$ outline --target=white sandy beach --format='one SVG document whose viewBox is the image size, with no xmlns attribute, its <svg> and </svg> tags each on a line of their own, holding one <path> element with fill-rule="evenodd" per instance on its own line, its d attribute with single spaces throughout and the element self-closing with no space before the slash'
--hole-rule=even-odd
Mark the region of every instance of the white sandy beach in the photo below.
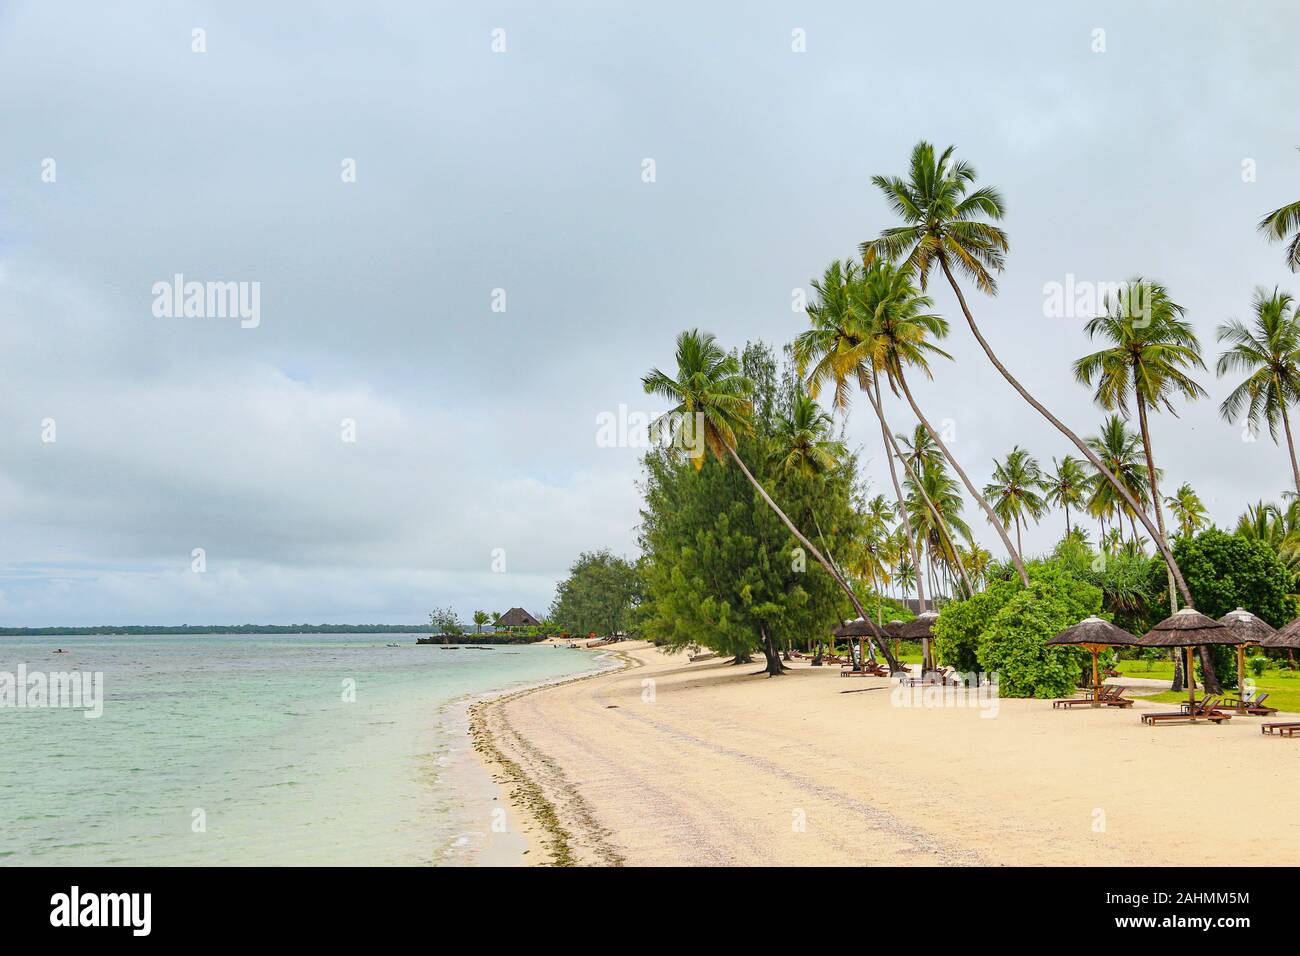
<svg viewBox="0 0 1300 956">
<path fill-rule="evenodd" d="M 623 643 L 629 669 L 505 698 L 484 706 L 482 724 L 509 767 L 485 754 L 495 777 L 512 792 L 510 823 L 529 837 L 532 863 L 552 861 L 557 829 L 563 829 L 572 863 L 594 865 L 1122 865 L 1293 864 L 1300 859 L 1300 828 L 1290 812 L 1300 788 L 1300 741 L 1261 735 L 1261 718 L 1236 717 L 1221 727 L 1208 724 L 1147 727 L 1138 719 L 1142 710 L 1170 710 L 1170 705 L 1138 701 L 1132 709 L 1054 711 L 1046 700 L 1001 700 L 996 718 L 982 718 L 976 709 L 892 707 L 887 679 L 838 677 L 838 668 L 794 663 L 790 675 L 769 680 L 759 664 L 734 667 L 719 659 L 691 664 L 683 654 L 667 656 L 645 643 Z"/>
</svg>

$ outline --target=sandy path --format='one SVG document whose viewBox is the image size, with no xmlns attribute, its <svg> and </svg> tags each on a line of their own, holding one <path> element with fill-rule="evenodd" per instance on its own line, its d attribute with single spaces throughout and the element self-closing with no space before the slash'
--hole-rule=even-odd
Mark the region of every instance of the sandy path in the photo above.
<svg viewBox="0 0 1300 956">
<path fill-rule="evenodd" d="M 1293 795 L 1300 792 L 1300 741 L 1261 736 L 1258 718 L 1237 717 L 1225 725 L 1144 727 L 1137 714 L 1170 707 L 1139 701 L 1132 710 L 1053 711 L 1046 701 L 1000 700 L 996 718 L 982 718 L 976 709 L 894 707 L 886 679 L 840 679 L 835 668 L 815 669 L 798 662 L 787 677 L 768 680 L 757 665 L 734 667 L 717 660 L 692 664 L 644 645 L 626 645 L 629 669 L 485 704 L 481 720 L 499 758 L 489 765 L 512 793 L 513 818 L 530 838 L 534 863 L 556 856 L 558 832 L 575 864 L 740 865 L 1200 864 L 1237 859 L 1264 865 L 1300 862 L 1300 825 L 1292 822 Z"/>
</svg>

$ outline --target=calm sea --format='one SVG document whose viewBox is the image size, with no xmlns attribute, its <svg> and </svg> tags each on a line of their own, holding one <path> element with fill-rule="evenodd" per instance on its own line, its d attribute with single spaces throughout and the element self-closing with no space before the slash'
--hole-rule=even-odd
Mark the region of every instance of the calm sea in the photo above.
<svg viewBox="0 0 1300 956">
<path fill-rule="evenodd" d="M 414 644 L 415 635 L 280 635 L 0 638 L 0 670 L 104 672 L 103 715 L 89 720 L 77 709 L 0 709 L 0 865 L 459 864 L 483 861 L 487 846 L 517 851 L 523 843 L 514 835 L 493 836 L 497 791 L 475 760 L 465 734 L 464 702 L 472 696 L 589 671 L 602 665 L 587 652 L 542 646 L 452 650 Z"/>
</svg>

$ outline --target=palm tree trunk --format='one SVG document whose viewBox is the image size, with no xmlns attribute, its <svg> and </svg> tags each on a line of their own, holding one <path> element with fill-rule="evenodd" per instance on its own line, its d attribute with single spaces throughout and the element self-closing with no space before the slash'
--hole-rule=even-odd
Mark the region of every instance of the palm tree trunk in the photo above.
<svg viewBox="0 0 1300 956">
<path fill-rule="evenodd" d="M 921 581 L 921 570 L 918 543 L 911 527 L 906 506 L 905 498 L 898 480 L 893 456 L 889 451 L 894 444 L 880 403 L 872 398 L 870 387 L 863 389 L 871 401 L 881 427 L 886 457 L 899 508 L 899 517 L 908 537 L 916 579 L 915 584 L 919 611 L 924 612 L 927 608 L 924 591 Z"/>
<path fill-rule="evenodd" d="M 1126 488 L 1082 440 L 1030 394 L 999 360 L 981 333 L 970 311 L 963 294 L 952 273 L 945 257 L 941 255 L 939 259 L 942 268 L 958 300 L 969 327 L 989 360 L 1015 390 L 1034 408 L 1074 444 L 1093 466 L 1113 486 L 1124 501 L 1138 514 L 1149 533 L 1158 538 L 1157 530 Z M 1194 606 L 1192 597 L 1175 560 L 1166 543 L 1161 539 L 1157 544 L 1187 607 Z"/>
<path fill-rule="evenodd" d="M 1282 409 L 1282 414 L 1293 473 L 1293 477 L 1297 491 L 1297 495 L 1300 495 L 1300 466 L 1297 465 L 1297 460 L 1294 442 L 1287 408 L 1284 403 Z"/>
<path fill-rule="evenodd" d="M 1014 513 L 1017 550 L 1021 550 L 1021 529 L 1018 511 Z"/>
<path fill-rule="evenodd" d="M 960 477 L 966 488 L 977 501 L 996 530 L 1011 558 L 1023 585 L 1028 587 L 1029 582 L 1018 547 L 1013 549 L 1005 527 L 982 494 L 977 489 L 919 408 L 910 390 L 901 366 L 895 370 L 897 379 L 914 413 L 938 448 Z"/>
<path fill-rule="evenodd" d="M 1065 515 L 1067 531 L 1067 537 L 1069 537 L 1071 533 L 1070 518 L 1068 501 L 1064 506 Z"/>
<path fill-rule="evenodd" d="M 1135 389 L 1136 402 L 1139 415 L 1139 421 L 1147 464 L 1153 504 L 1156 516 L 1160 538 L 1166 551 L 1168 546 L 1163 514 L 1163 508 L 1158 486 L 1157 475 L 1149 432 L 1145 401 L 1140 391 Z M 1177 592 L 1171 576 L 1168 582 L 1170 605 L 1170 615 L 1178 611 Z"/>
<path fill-rule="evenodd" d="M 914 462 L 903 454 L 887 425 L 883 410 L 883 402 L 878 380 L 876 378 L 874 395 L 867 389 L 868 398 L 882 423 L 882 430 L 887 446 L 886 454 L 891 449 L 913 481 L 919 494 L 936 523 L 938 529 L 953 550 L 958 570 L 969 595 L 974 595 L 974 591 L 969 576 L 960 558 L 956 556 L 956 543 L 945 519 L 926 492 Z M 901 491 L 895 478 L 896 491 L 900 496 L 900 516 L 906 521 L 905 507 L 902 503 Z M 894 475 L 892 457 L 890 463 L 892 478 Z"/>
<path fill-rule="evenodd" d="M 822 565 L 846 594 L 860 617 L 865 621 L 869 619 L 852 589 L 822 553 L 794 524 L 751 473 L 734 449 L 727 445 L 728 451 L 743 473 L 765 502 L 774 512 L 806 550 Z M 897 663 L 883 641 L 876 642 L 880 647 L 892 671 L 900 670 Z"/>
</svg>

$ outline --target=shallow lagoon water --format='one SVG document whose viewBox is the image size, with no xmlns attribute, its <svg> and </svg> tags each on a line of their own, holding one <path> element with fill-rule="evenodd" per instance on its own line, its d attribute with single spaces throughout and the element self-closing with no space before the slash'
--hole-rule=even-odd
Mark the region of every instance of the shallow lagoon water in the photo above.
<svg viewBox="0 0 1300 956">
<path fill-rule="evenodd" d="M 469 752 L 458 701 L 506 688 L 558 679 L 600 666 L 585 652 L 541 646 L 451 650 L 414 644 L 415 635 L 321 635 L 317 634 L 0 638 L 0 670 L 104 672 L 104 715 L 87 720 L 78 709 L 0 709 L 0 865 L 276 865 L 416 865 L 472 862 L 491 830 L 494 791 Z"/>
</svg>

